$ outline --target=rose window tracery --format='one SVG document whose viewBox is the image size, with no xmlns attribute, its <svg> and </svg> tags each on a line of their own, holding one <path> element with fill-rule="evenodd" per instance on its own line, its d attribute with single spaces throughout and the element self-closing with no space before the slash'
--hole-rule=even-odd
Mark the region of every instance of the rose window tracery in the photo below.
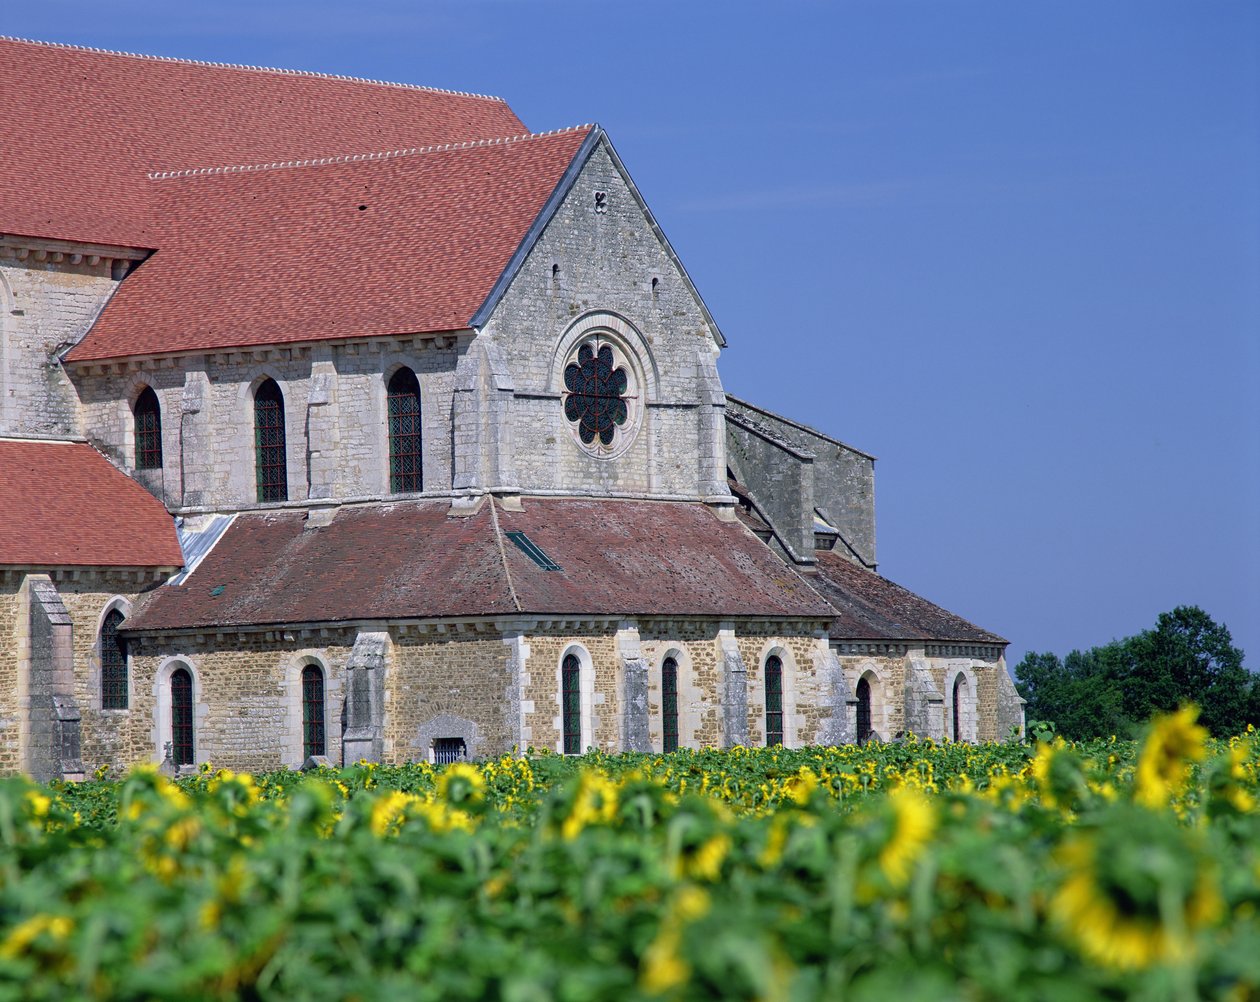
<svg viewBox="0 0 1260 1002">
<path fill-rule="evenodd" d="M 618 437 L 628 425 L 635 400 L 631 369 L 627 361 L 612 344 L 597 338 L 581 344 L 564 369 L 564 415 L 573 424 L 579 441 L 590 451 L 610 451 L 616 448 Z"/>
</svg>

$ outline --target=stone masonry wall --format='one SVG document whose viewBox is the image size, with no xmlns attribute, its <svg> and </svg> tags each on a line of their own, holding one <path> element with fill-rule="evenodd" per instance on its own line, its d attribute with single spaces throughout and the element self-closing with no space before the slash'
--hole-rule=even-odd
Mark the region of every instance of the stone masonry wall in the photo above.
<svg viewBox="0 0 1260 1002">
<path fill-rule="evenodd" d="M 56 356 L 82 338 L 118 283 L 111 276 L 111 261 L 99 257 L 93 265 L 80 253 L 76 264 L 68 255 L 21 251 L 28 256 L 19 259 L 17 248 L 0 248 L 0 435 L 54 438 L 74 437 L 82 434 L 76 394 Z"/>
<path fill-rule="evenodd" d="M 19 704 L 19 658 L 23 645 L 29 644 L 27 618 L 21 596 L 21 576 L 11 573 L 2 573 L 0 577 L 0 774 L 9 774 L 20 770 L 22 766 L 21 731 L 21 708 Z"/>
<path fill-rule="evenodd" d="M 780 531 L 790 535 L 794 546 L 808 544 L 812 550 L 813 507 L 823 509 L 844 540 L 836 545 L 838 551 L 855 560 L 846 541 L 868 567 L 875 563 L 874 458 L 809 428 L 733 398 L 727 398 L 728 443 L 738 475 L 760 503 L 771 507 L 768 513 Z M 808 491 L 797 486 L 808 475 Z M 798 505 L 795 512 L 784 507 L 792 503 Z"/>
<path fill-rule="evenodd" d="M 718 348 L 704 315 L 604 146 L 595 150 L 479 336 L 493 341 L 502 352 L 513 388 L 511 417 L 515 471 L 523 490 L 562 490 L 708 496 L 727 493 L 720 416 L 723 402 L 714 364 Z M 580 448 L 562 409 L 561 392 L 568 342 L 588 325 L 609 330 L 609 320 L 628 352 L 636 357 L 643 376 L 642 423 L 630 449 L 616 459 L 593 458 Z M 597 208 L 596 192 L 605 194 Z"/>
<path fill-rule="evenodd" d="M 266 376 L 276 380 L 284 396 L 289 501 L 382 497 L 390 493 L 386 385 L 395 371 L 404 365 L 416 373 L 421 393 L 424 491 L 447 492 L 451 489 L 451 414 L 454 377 L 458 355 L 468 343 L 439 349 L 422 340 L 402 348 L 385 339 L 334 346 L 294 347 L 256 353 L 158 360 L 122 373 L 74 373 L 83 402 L 86 433 L 121 466 L 135 473 L 133 402 L 146 385 L 153 388 L 159 399 L 162 419 L 163 469 L 155 475 L 141 470 L 138 478 L 172 508 L 235 508 L 257 504 L 254 440 L 253 391 Z"/>
</svg>

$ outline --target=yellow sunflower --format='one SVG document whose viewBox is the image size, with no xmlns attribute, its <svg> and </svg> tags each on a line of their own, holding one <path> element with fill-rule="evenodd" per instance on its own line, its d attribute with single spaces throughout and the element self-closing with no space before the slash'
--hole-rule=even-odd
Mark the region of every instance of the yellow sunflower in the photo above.
<svg viewBox="0 0 1260 1002">
<path fill-rule="evenodd" d="M 1224 906 L 1211 874 L 1201 869 L 1187 894 L 1176 894 L 1178 914 L 1166 915 L 1161 912 L 1160 894 L 1153 886 L 1148 894 L 1133 885 L 1125 886 L 1103 873 L 1098 863 L 1098 852 L 1093 842 L 1079 837 L 1066 845 L 1062 856 L 1068 864 L 1068 875 L 1050 902 L 1051 915 L 1087 957 L 1104 966 L 1120 969 L 1142 969 L 1157 964 L 1181 961 L 1193 952 L 1193 933 L 1220 918 Z"/>
<path fill-rule="evenodd" d="M 1173 714 L 1155 718 L 1142 749 L 1135 773 L 1135 799 L 1139 804 L 1152 809 L 1164 808 L 1182 789 L 1189 775 L 1191 762 L 1202 762 L 1206 754 L 1207 731 L 1196 723 L 1199 711 L 1195 706 L 1185 706 Z"/>
<path fill-rule="evenodd" d="M 888 802 L 893 818 L 892 831 L 878 858 L 880 869 L 894 886 L 901 886 L 908 882 L 913 865 L 922 854 L 936 827 L 936 815 L 931 801 L 916 789 L 900 788 L 889 794 Z"/>
</svg>

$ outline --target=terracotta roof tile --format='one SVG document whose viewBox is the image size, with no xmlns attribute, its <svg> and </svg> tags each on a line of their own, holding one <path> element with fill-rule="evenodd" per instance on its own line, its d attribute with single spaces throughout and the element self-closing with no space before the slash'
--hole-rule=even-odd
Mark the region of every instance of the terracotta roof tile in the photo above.
<svg viewBox="0 0 1260 1002">
<path fill-rule="evenodd" d="M 739 524 L 719 521 L 704 505 L 680 502 L 593 501 L 525 499 L 523 512 L 497 512 L 501 530 L 497 534 L 488 504 L 469 516 L 451 516 L 448 502 L 412 502 L 341 509 L 329 526 L 308 529 L 302 512 L 242 514 L 184 584 L 156 589 L 148 605 L 128 623 L 130 628 L 149 630 L 404 618 L 428 618 L 514 614 L 806 617 L 827 618 L 831 610 L 808 585 Z M 562 568 L 557 572 L 542 569 L 503 534 L 521 530 Z"/>
<path fill-rule="evenodd" d="M 865 569 L 833 551 L 815 551 L 818 572 L 806 578 L 837 612 L 828 633 L 833 640 L 937 641 L 993 645 L 1006 645 L 1006 640 L 965 620 L 875 573 Z"/>
<path fill-rule="evenodd" d="M 84 443 L 0 439 L 0 565 L 46 567 L 89 566 L 150 567 L 180 567 L 183 563 L 173 521 L 160 502 Z"/>
<path fill-rule="evenodd" d="M 448 147 L 382 158 L 168 178 L 148 182 L 161 192 L 160 249 L 122 283 L 88 335 L 68 356 L 71 361 L 325 339 L 464 329 L 489 293 L 592 129 L 581 128 L 485 145 Z"/>
<path fill-rule="evenodd" d="M 280 160 L 302 159 L 520 135 L 528 130 L 501 99 L 313 74 L 162 59 L 0 38 L 0 91 L 5 97 L 0 131 L 0 232 L 78 241 L 151 248 L 157 246 L 147 172 Z"/>
</svg>

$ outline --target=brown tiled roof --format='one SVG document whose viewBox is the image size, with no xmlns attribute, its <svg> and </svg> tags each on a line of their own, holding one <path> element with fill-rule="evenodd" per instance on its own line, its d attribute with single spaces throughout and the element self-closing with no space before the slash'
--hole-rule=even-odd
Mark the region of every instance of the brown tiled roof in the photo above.
<svg viewBox="0 0 1260 1002">
<path fill-rule="evenodd" d="M 487 503 L 470 516 L 451 516 L 448 502 L 415 502 L 342 508 L 328 526 L 307 529 L 304 513 L 293 511 L 241 515 L 184 583 L 157 589 L 148 605 L 128 623 L 129 628 L 149 630 L 362 620 L 532 614 L 827 618 L 831 611 L 818 595 L 737 522 L 723 522 L 700 503 L 526 498 L 523 512 L 496 511 L 499 529 Z M 562 569 L 544 570 L 506 536 L 520 530 Z"/>
<path fill-rule="evenodd" d="M 0 565 L 56 568 L 76 566 L 125 567 L 181 567 L 183 561 L 173 521 L 160 502 L 84 443 L 0 439 Z"/>
<path fill-rule="evenodd" d="M 86 337 L 68 354 L 71 361 L 327 339 L 466 329 L 591 132 L 590 126 L 487 145 L 446 147 L 382 158 L 168 178 L 148 182 L 162 191 L 159 250 L 121 284 Z"/>
<path fill-rule="evenodd" d="M 156 248 L 148 172 L 336 156 L 519 135 L 528 131 L 503 100 L 414 87 L 287 71 L 180 61 L 0 38 L 0 91 L 5 97 L 0 123 L 0 232 L 113 245 Z"/>
<path fill-rule="evenodd" d="M 806 577 L 835 610 L 836 614 L 828 631 L 833 640 L 937 641 L 976 644 L 1007 644 L 1006 640 L 965 620 L 875 573 L 861 567 L 833 551 L 815 551 L 817 573 Z"/>
</svg>

